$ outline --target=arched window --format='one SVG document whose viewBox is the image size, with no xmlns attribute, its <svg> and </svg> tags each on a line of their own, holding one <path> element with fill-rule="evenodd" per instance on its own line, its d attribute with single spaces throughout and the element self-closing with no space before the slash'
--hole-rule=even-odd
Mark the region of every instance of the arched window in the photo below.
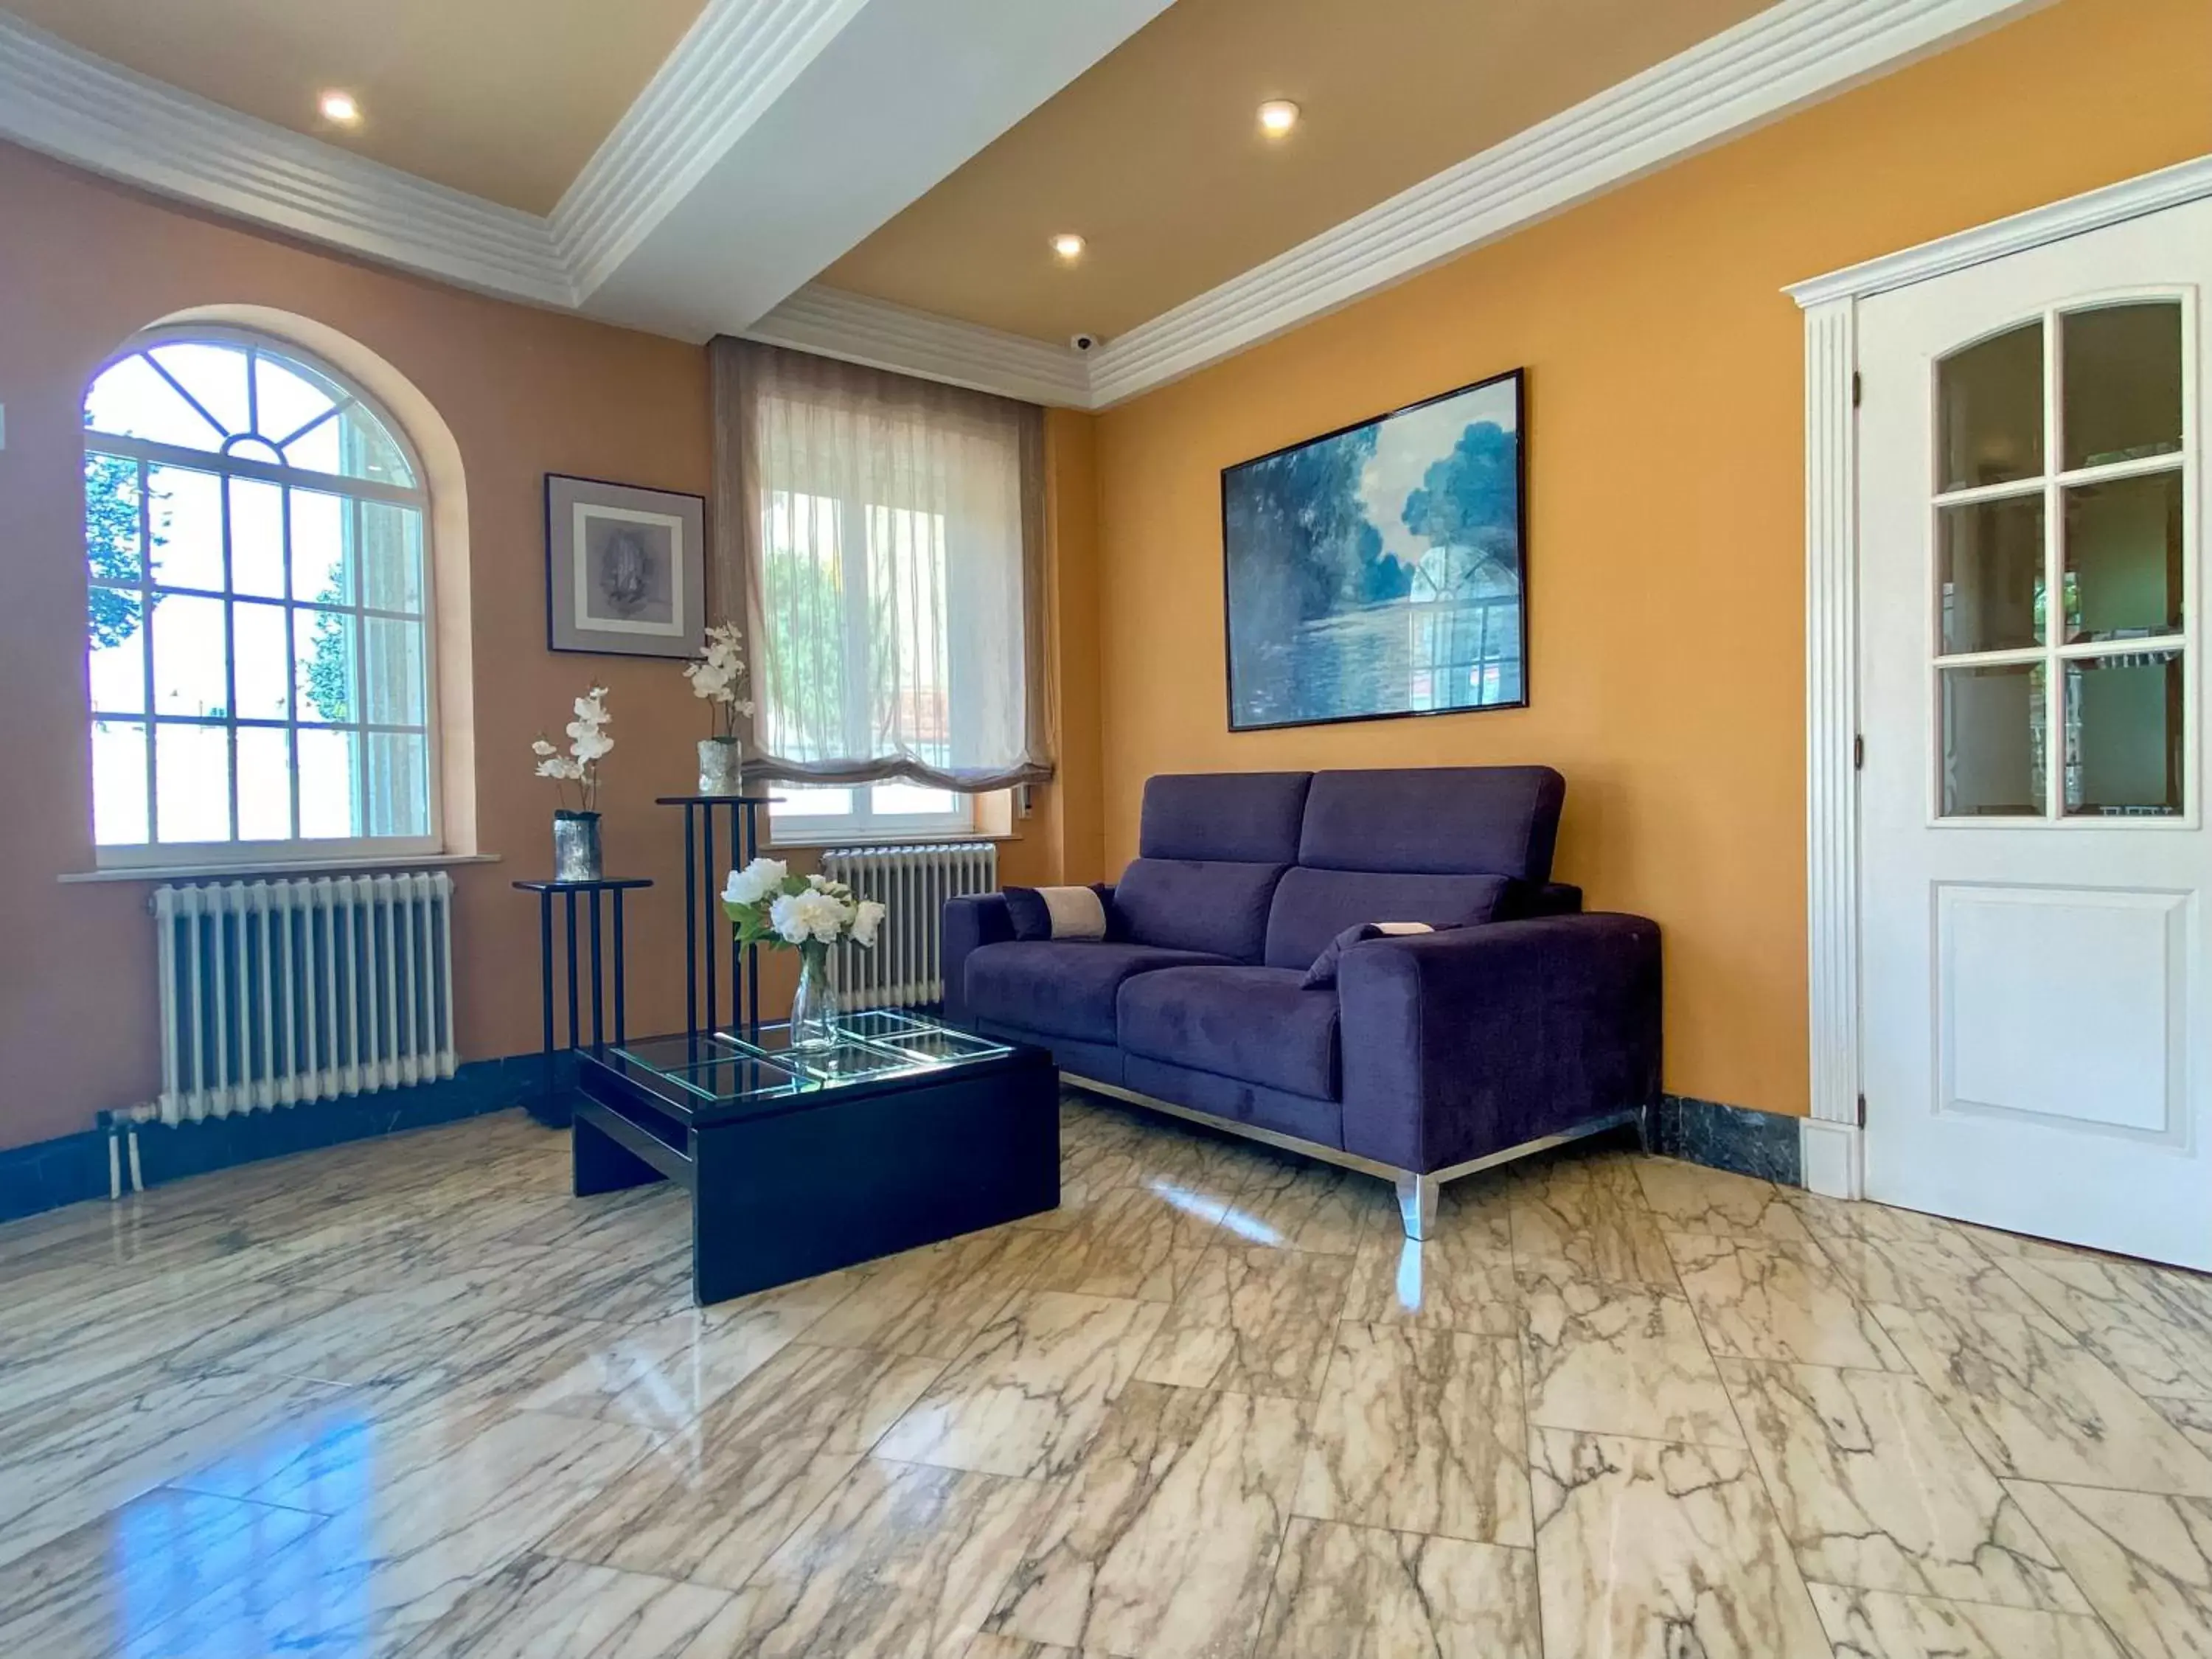
<svg viewBox="0 0 2212 1659">
<path fill-rule="evenodd" d="M 426 494 L 421 468 L 398 426 L 341 374 L 289 346 L 246 332 L 198 327 L 144 336 L 94 379 L 83 405 L 94 836 L 103 866 L 412 855 L 440 848 Z"/>
</svg>

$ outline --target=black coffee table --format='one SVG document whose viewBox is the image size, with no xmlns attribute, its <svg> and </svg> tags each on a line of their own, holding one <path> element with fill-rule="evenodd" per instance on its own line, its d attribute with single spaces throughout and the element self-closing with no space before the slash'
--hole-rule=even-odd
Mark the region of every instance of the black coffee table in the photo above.
<svg viewBox="0 0 2212 1659">
<path fill-rule="evenodd" d="M 840 1021 L 841 1041 L 828 1048 L 794 1052 L 781 1024 L 648 1038 L 580 1052 L 573 1142 L 574 1192 L 584 1196 L 671 1179 L 691 1193 L 695 1300 L 713 1303 L 1056 1207 L 1059 1200 L 1058 1073 L 1043 1051 L 983 1038 L 923 1017 L 884 1011 L 854 1014 Z"/>
</svg>

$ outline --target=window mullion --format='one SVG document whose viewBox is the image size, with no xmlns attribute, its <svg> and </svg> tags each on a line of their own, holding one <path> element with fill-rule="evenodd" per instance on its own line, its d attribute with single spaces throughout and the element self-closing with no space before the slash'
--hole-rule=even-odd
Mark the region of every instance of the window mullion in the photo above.
<svg viewBox="0 0 2212 1659">
<path fill-rule="evenodd" d="M 152 634 L 155 605 L 149 464 L 142 459 L 137 461 L 138 535 L 140 590 L 139 629 L 144 695 L 143 701 L 144 763 L 147 810 L 147 831 L 149 845 L 159 842 L 155 676 Z"/>
<path fill-rule="evenodd" d="M 233 495 L 230 478 L 224 477 L 222 491 L 225 705 L 224 709 L 225 743 L 228 754 L 228 793 L 230 840 L 236 842 L 240 837 L 240 817 L 238 787 L 238 749 L 234 720 L 237 706 L 236 680 L 235 597 Z"/>
</svg>

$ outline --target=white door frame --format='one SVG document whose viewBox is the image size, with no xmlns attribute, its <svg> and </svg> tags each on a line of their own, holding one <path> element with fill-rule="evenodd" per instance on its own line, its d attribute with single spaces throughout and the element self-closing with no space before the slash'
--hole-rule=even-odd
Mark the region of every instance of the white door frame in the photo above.
<svg viewBox="0 0 2212 1659">
<path fill-rule="evenodd" d="M 1816 1193 L 1850 1199 L 1862 1196 L 1859 853 L 1856 764 L 1859 727 L 1856 400 L 1857 304 L 1868 297 L 2212 196 L 2212 156 L 2206 156 L 1801 283 L 1785 289 L 1805 313 L 1807 670 L 1807 808 L 1810 1115 L 1801 1126 L 1804 1184 Z"/>
</svg>

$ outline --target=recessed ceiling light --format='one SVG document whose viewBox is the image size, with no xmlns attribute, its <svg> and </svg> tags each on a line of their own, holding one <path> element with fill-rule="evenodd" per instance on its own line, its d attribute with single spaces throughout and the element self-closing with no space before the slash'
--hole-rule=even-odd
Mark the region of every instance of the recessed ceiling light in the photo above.
<svg viewBox="0 0 2212 1659">
<path fill-rule="evenodd" d="M 1050 245 L 1054 253 L 1064 261 L 1073 262 L 1082 255 L 1086 246 L 1085 240 L 1081 235 L 1072 233 L 1061 233 L 1052 237 Z"/>
<path fill-rule="evenodd" d="M 348 125 L 356 125 L 361 120 L 362 113 L 357 100 L 349 93 L 336 89 L 322 92 L 318 101 L 318 107 L 324 118 L 336 124 Z"/>
<path fill-rule="evenodd" d="M 1259 124 L 1263 132 L 1272 137 L 1279 137 L 1286 134 L 1296 125 L 1300 115 L 1299 105 L 1286 100 L 1273 100 L 1261 104 L 1257 112 Z"/>
</svg>

